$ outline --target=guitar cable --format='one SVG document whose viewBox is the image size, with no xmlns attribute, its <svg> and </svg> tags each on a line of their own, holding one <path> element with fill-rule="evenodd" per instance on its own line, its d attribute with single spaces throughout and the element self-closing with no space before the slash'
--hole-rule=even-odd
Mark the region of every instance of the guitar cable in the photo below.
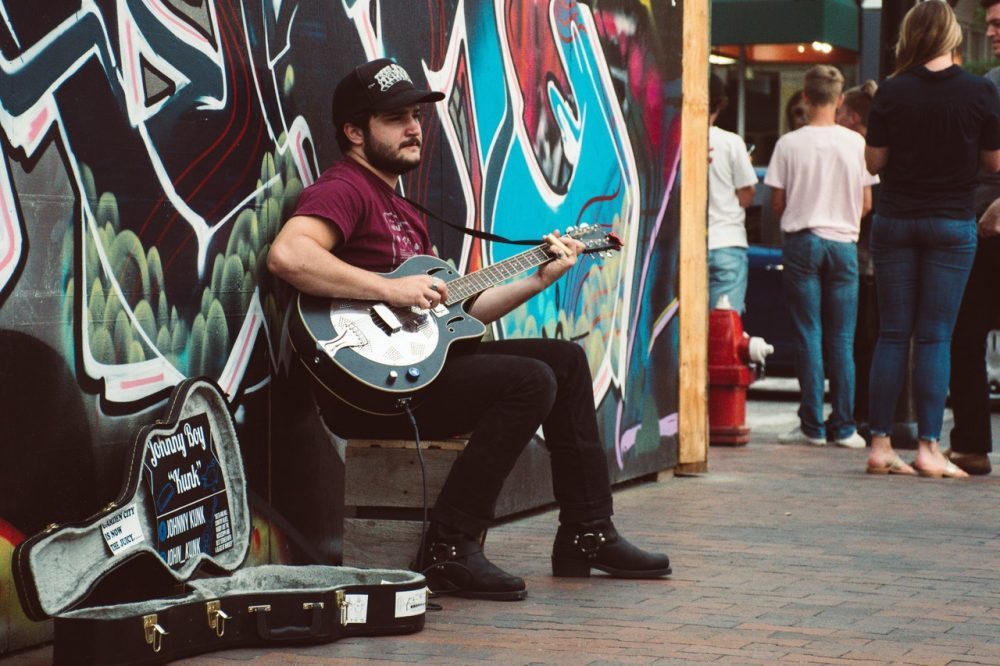
<svg viewBox="0 0 1000 666">
<path fill-rule="evenodd" d="M 427 482 L 425 465 L 422 453 L 419 429 L 415 416 L 410 407 L 411 397 L 399 399 L 399 405 L 404 409 L 413 430 L 414 439 L 417 456 L 421 474 L 422 502 L 422 519 L 421 534 L 416 562 L 418 568 L 423 568 L 422 560 L 424 552 L 429 521 L 428 514 Z M 428 601 L 425 608 L 429 611 L 438 611 L 443 610 L 440 604 L 432 603 Z M 437 596 L 428 589 L 428 597 Z M 424 569 L 419 573 L 426 574 Z"/>
<path fill-rule="evenodd" d="M 398 404 L 404 409 L 413 430 L 416 451 L 421 473 L 422 503 L 422 524 L 421 535 L 418 554 L 418 563 L 423 554 L 428 526 L 428 507 L 427 488 L 426 469 L 422 454 L 420 437 L 418 425 L 414 414 L 410 407 L 411 398 L 408 397 L 399 399 Z"/>
<path fill-rule="evenodd" d="M 422 560 L 424 552 L 429 524 L 426 468 L 422 453 L 419 429 L 415 416 L 410 407 L 411 398 L 400 398 L 397 403 L 405 412 L 413 430 L 416 451 L 421 474 L 422 502 L 422 519 L 421 534 L 415 568 L 419 569 L 419 573 L 426 575 L 426 573 L 435 567 L 439 568 L 445 565 L 467 569 L 462 565 L 452 562 L 435 563 L 425 567 Z M 457 586 L 453 589 L 437 591 L 429 591 L 429 598 L 438 597 L 454 593 L 461 590 L 461 586 Z M 444 609 L 440 604 L 428 602 L 426 606 L 428 611 L 439 611 Z"/>
</svg>

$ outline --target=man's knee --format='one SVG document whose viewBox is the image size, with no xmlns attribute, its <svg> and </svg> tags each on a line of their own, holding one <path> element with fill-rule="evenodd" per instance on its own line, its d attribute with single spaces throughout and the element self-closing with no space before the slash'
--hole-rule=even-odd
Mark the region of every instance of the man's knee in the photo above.
<svg viewBox="0 0 1000 666">
<path fill-rule="evenodd" d="M 529 370 L 524 375 L 524 380 L 528 387 L 527 389 L 537 402 L 546 414 L 553 404 L 558 390 L 558 380 L 552 369 L 546 364 L 539 362 L 531 365 Z"/>
<path fill-rule="evenodd" d="M 585 351 L 583 347 L 576 343 L 564 340 L 549 340 L 554 355 L 557 355 L 558 365 L 573 366 L 585 365 L 589 366 Z"/>
</svg>

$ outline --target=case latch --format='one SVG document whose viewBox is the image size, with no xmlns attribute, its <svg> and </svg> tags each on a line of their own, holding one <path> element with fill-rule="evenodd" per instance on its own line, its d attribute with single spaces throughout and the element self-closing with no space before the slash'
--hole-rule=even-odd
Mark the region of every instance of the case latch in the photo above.
<svg viewBox="0 0 1000 666">
<path fill-rule="evenodd" d="M 209 628 L 215 631 L 218 637 L 223 637 L 225 630 L 225 621 L 231 617 L 221 609 L 221 602 L 218 600 L 213 600 L 206 603 L 207 618 Z"/>
<path fill-rule="evenodd" d="M 336 605 L 340 612 L 340 616 L 339 620 L 341 625 L 345 627 L 348 623 L 348 616 L 350 604 L 346 599 L 346 593 L 342 590 L 337 590 L 335 594 Z"/>
<path fill-rule="evenodd" d="M 169 633 L 157 623 L 157 614 L 143 615 L 143 623 L 145 639 L 147 643 L 151 645 L 155 653 L 161 652 L 163 637 Z"/>
</svg>

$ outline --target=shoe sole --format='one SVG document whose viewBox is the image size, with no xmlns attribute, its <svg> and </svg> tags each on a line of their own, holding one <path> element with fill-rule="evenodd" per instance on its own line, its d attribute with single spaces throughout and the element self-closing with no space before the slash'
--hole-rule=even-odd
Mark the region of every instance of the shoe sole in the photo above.
<svg viewBox="0 0 1000 666">
<path fill-rule="evenodd" d="M 481 592 L 466 590 L 451 592 L 450 595 L 459 597 L 497 601 L 517 601 L 524 600 L 527 596 L 527 590 L 523 590 L 510 592 Z"/>
<path fill-rule="evenodd" d="M 895 468 L 890 465 L 890 466 L 877 467 L 869 466 L 865 469 L 867 474 L 882 475 L 917 476 L 919 474 L 897 471 L 902 468 Z"/>
<path fill-rule="evenodd" d="M 429 590 L 434 594 L 442 596 L 454 596 L 468 598 L 501 601 L 517 601 L 525 599 L 527 595 L 527 589 L 507 591 L 501 591 L 493 592 L 470 590 L 457 587 L 448 578 L 442 579 L 449 585 L 441 585 L 443 580 L 431 574 L 425 575 Z"/>
<path fill-rule="evenodd" d="M 954 473 L 959 470 L 964 471 L 952 462 L 949 460 L 949 466 L 942 470 L 927 470 L 913 465 L 919 476 L 923 478 L 938 479 L 962 479 L 967 477 L 958 476 Z"/>
<path fill-rule="evenodd" d="M 673 570 L 669 567 L 661 569 L 640 571 L 633 571 L 619 570 L 599 565 L 593 567 L 601 570 L 610 575 L 618 578 L 637 579 L 653 579 L 671 575 Z"/>
<path fill-rule="evenodd" d="M 621 570 L 598 564 L 592 564 L 575 560 L 569 560 L 552 558 L 552 577 L 584 578 L 591 577 L 591 569 L 597 569 L 617 578 L 638 579 L 653 579 L 671 575 L 673 570 L 669 567 L 660 569 L 633 571 L 635 570 Z"/>
</svg>

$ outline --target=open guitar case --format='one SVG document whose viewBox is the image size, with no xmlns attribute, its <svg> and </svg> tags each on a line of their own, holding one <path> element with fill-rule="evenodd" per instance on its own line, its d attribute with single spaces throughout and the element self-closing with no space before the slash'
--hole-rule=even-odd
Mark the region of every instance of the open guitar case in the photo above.
<svg viewBox="0 0 1000 666">
<path fill-rule="evenodd" d="M 165 418 L 141 429 L 133 445 L 121 494 L 98 513 L 79 523 L 52 525 L 17 546 L 13 555 L 13 578 L 26 616 L 36 620 L 54 618 L 54 663 L 59 664 L 158 664 L 189 655 L 237 647 L 329 642 L 344 637 L 412 633 L 424 627 L 427 595 L 425 577 L 411 571 L 311 565 L 303 566 L 269 565 L 241 568 L 249 550 L 251 525 L 244 470 L 234 423 L 223 394 L 212 380 L 199 378 L 182 381 L 173 392 Z"/>
</svg>

